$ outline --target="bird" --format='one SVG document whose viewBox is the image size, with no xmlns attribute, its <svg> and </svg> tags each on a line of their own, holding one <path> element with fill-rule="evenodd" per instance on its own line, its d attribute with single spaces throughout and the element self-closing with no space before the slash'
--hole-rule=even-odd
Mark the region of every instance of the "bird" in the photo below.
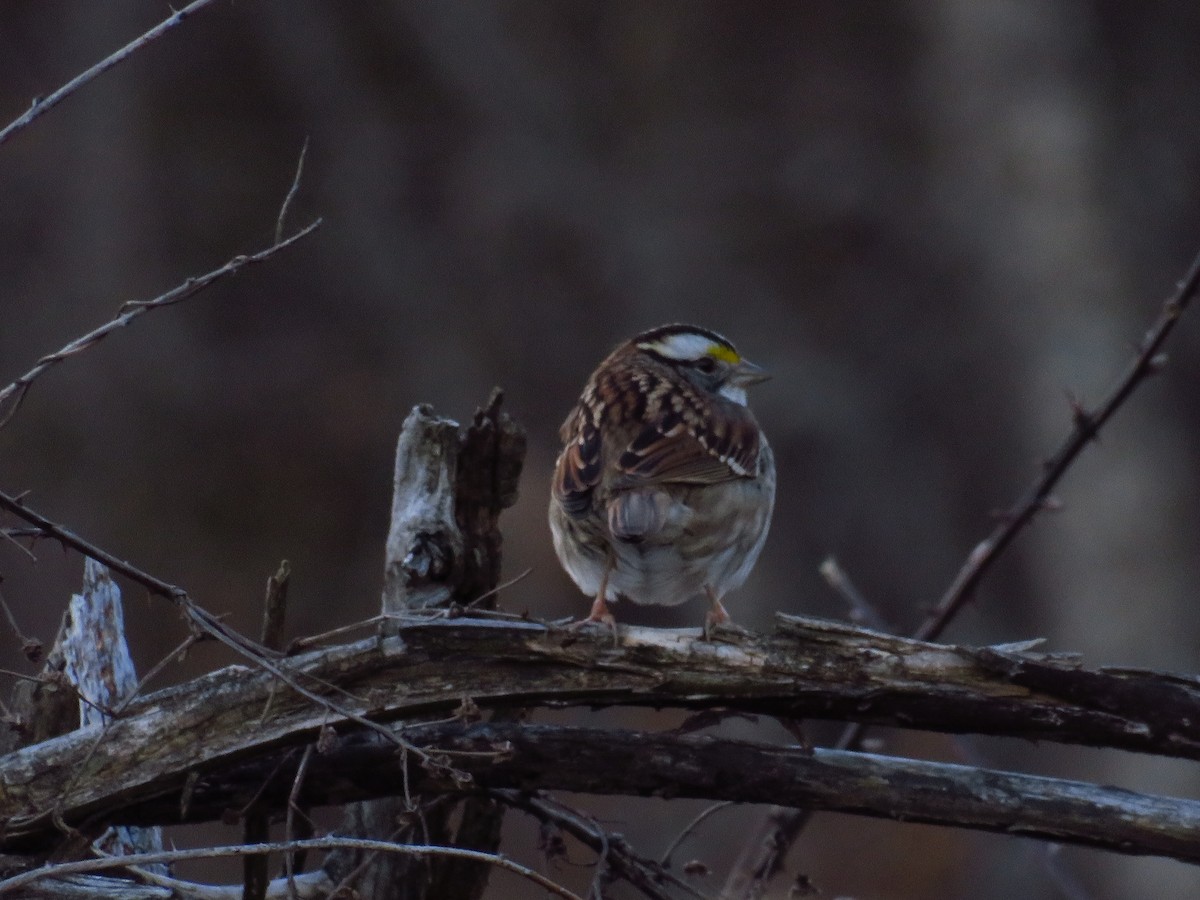
<svg viewBox="0 0 1200 900">
<path fill-rule="evenodd" d="M 556 555 L 569 576 L 585 595 L 595 598 L 588 616 L 575 624 L 602 623 L 617 631 L 609 604 L 623 599 L 635 604 L 676 605 L 702 593 L 708 601 L 703 635 L 731 619 L 722 602 L 726 594 L 744 583 L 764 547 L 774 507 L 776 477 L 773 453 L 747 402 L 747 388 L 771 377 L 763 368 L 743 358 L 730 341 L 714 331 L 688 324 L 668 324 L 640 333 L 616 347 L 595 369 L 559 431 L 562 444 L 552 478 L 549 520 Z"/>
</svg>

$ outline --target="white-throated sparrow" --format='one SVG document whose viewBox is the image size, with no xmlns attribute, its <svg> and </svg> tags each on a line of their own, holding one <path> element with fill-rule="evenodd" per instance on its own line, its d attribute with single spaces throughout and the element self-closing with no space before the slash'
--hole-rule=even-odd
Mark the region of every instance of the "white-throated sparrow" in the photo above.
<svg viewBox="0 0 1200 900">
<path fill-rule="evenodd" d="M 596 369 L 560 431 L 564 446 L 555 466 L 549 515 L 555 550 L 566 571 L 584 593 L 595 598 L 587 621 L 614 623 L 607 602 L 623 598 L 639 604 L 675 605 L 703 592 L 710 600 L 705 629 L 729 619 L 721 598 L 744 582 L 764 545 L 773 509 L 776 479 L 773 455 L 747 404 L 746 388 L 769 377 L 761 368 L 743 359 L 728 339 L 706 329 L 675 323 L 644 332 L 617 347 Z"/>
</svg>

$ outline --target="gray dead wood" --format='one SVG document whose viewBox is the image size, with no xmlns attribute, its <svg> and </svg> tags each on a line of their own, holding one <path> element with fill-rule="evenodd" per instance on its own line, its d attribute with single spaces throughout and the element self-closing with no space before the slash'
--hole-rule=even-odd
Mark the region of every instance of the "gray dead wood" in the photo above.
<svg viewBox="0 0 1200 900">
<path fill-rule="evenodd" d="M 529 724 L 452 722 L 409 728 L 405 737 L 422 746 L 440 749 L 459 771 L 456 777 L 415 767 L 409 772 L 409 790 L 426 797 L 443 792 L 546 789 L 596 794 L 766 803 L 960 827 L 1090 846 L 1123 853 L 1160 855 L 1200 863 L 1200 801 L 1161 797 L 1074 781 L 850 751 L 788 747 L 709 736 Z M 342 803 L 352 797 L 402 793 L 404 776 L 393 745 L 376 732 L 358 732 L 342 739 L 310 768 L 310 800 L 319 805 Z M 277 763 L 269 760 L 232 770 L 217 789 L 193 797 L 193 805 L 216 814 L 267 783 L 266 796 L 277 798 L 295 767 L 284 764 L 275 779 L 268 778 Z M 157 822 L 176 811 L 166 800 L 124 811 L 135 821 Z"/>
<path fill-rule="evenodd" d="M 415 407 L 403 424 L 396 450 L 392 513 L 386 546 L 382 608 L 385 618 L 381 633 L 395 635 L 398 629 L 398 617 L 418 612 L 474 603 L 497 587 L 501 562 L 500 512 L 514 503 L 525 451 L 524 431 L 500 410 L 502 395 L 497 389 L 465 430 L 452 420 L 435 416 L 428 406 Z M 412 900 L 453 895 L 468 900 L 481 897 L 490 874 L 489 866 L 471 861 L 385 854 L 370 860 L 362 851 L 338 851 L 330 856 L 325 869 L 339 883 L 354 871 L 354 888 L 364 895 L 386 900 Z M 352 834 L 389 840 L 420 826 L 422 840 L 493 852 L 498 849 L 504 810 L 486 799 L 463 799 L 456 815 L 453 803 L 419 813 L 406 798 L 371 801 L 349 809 L 344 828 Z"/>
<path fill-rule="evenodd" d="M 718 708 L 790 717 L 833 717 L 946 731 L 997 734 L 1128 749 L 1193 759 L 1200 758 L 1200 684 L 1196 679 L 1152 672 L 1088 670 L 1076 662 L 1009 648 L 968 648 L 914 641 L 826 621 L 782 617 L 773 636 L 740 636 L 732 643 L 697 641 L 697 632 L 623 627 L 617 648 L 607 633 L 577 635 L 530 623 L 426 619 L 403 623 L 397 636 L 374 638 L 297 657 L 290 665 L 359 698 L 340 701 L 380 720 L 442 719 L 454 716 L 467 696 L 481 709 L 544 705 Z M 192 808 L 184 818 L 196 818 L 201 785 L 220 784 L 233 767 L 310 742 L 328 720 L 328 712 L 279 687 L 270 674 L 232 667 L 138 700 L 92 753 L 96 728 L 83 729 L 0 758 L 0 847 L 9 851 L 51 847 L 58 835 L 46 812 L 55 807 L 68 824 L 121 820 L 120 812 L 154 800 L 178 807 L 182 790 L 191 782 Z M 522 786 L 549 787 L 563 776 L 545 776 Z M 310 774 L 306 789 L 317 793 L 317 774 Z"/>
<path fill-rule="evenodd" d="M 85 558 L 82 592 L 72 595 L 64 625 L 62 644 L 66 676 L 79 692 L 79 720 L 82 727 L 103 725 L 111 720 L 111 710 L 115 710 L 137 690 L 138 681 L 125 636 L 122 596 L 104 564 Z M 104 834 L 96 845 L 111 856 L 143 852 L 158 852 L 163 849 L 161 829 L 118 826 Z M 151 868 L 161 874 L 166 874 L 166 866 L 156 865 Z"/>
</svg>

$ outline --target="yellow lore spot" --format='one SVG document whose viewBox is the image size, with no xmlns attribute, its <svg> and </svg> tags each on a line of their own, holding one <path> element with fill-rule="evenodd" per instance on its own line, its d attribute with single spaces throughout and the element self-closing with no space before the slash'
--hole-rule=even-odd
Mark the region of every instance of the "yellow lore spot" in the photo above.
<svg viewBox="0 0 1200 900">
<path fill-rule="evenodd" d="M 740 356 L 733 350 L 726 346 L 718 344 L 712 344 L 707 351 L 708 355 L 720 361 L 733 365 L 741 361 Z"/>
</svg>

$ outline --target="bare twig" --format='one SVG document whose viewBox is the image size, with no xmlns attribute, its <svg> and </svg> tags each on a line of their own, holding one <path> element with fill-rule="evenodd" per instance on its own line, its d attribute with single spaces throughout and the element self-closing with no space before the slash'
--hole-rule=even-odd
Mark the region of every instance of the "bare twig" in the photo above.
<svg viewBox="0 0 1200 900">
<path fill-rule="evenodd" d="M 57 878 L 69 875 L 143 866 L 152 863 L 171 863 L 203 859 L 314 850 L 353 849 L 428 857 L 455 857 L 483 863 L 508 870 L 532 882 L 547 891 L 566 900 L 583 900 L 579 896 L 537 872 L 502 855 L 451 847 L 399 844 L 386 841 L 333 837 L 315 839 L 168 851 L 50 864 L 0 881 L 0 895 L 9 894 L 24 886 L 45 878 Z"/>
<path fill-rule="evenodd" d="M 479 606 L 484 601 L 504 590 L 508 589 L 518 583 L 532 573 L 533 567 L 528 567 L 520 573 L 507 581 L 497 585 L 481 594 L 477 597 L 466 604 L 464 608 L 470 610 L 476 610 Z"/>
<path fill-rule="evenodd" d="M 731 806 L 735 805 L 734 801 L 723 801 L 707 807 L 694 817 L 676 836 L 663 852 L 659 861 L 659 865 L 665 868 L 671 865 L 671 857 L 675 851 L 703 822 L 713 815 Z"/>
<path fill-rule="evenodd" d="M 1136 355 L 1111 393 L 1094 411 L 1089 412 L 1077 401 L 1072 401 L 1072 430 L 1054 455 L 1044 463 L 1041 474 L 1008 511 L 985 539 L 976 545 L 934 608 L 912 634 L 917 640 L 936 640 L 971 596 L 990 567 L 1038 512 L 1056 507 L 1052 497 L 1053 490 L 1083 450 L 1143 381 L 1160 369 L 1166 360 L 1160 350 L 1184 311 L 1200 289 L 1200 257 L 1199 253 L 1144 337 Z M 738 896 L 756 898 L 781 869 L 784 859 L 809 818 L 807 811 L 774 808 L 748 841 L 726 884 L 726 891 Z M 844 730 L 836 745 L 840 750 L 860 745 L 867 727 L 857 723 Z"/>
<path fill-rule="evenodd" d="M 1158 317 L 1141 342 L 1138 353 L 1112 392 L 1096 409 L 1090 412 L 1077 405 L 1074 411 L 1072 431 L 1054 455 L 1044 463 L 1042 473 L 984 540 L 974 548 L 931 614 L 912 634 L 919 640 L 936 640 L 971 595 L 984 575 L 1017 535 L 1051 500 L 1052 491 L 1082 451 L 1143 381 L 1160 370 L 1165 361 L 1160 350 L 1184 311 L 1200 289 L 1200 255 L 1196 256 L 1174 294 L 1166 300 Z"/>
<path fill-rule="evenodd" d="M 16 539 L 20 537 L 29 537 L 35 540 L 43 536 L 40 530 L 35 528 L 2 528 L 0 531 L 0 538 L 10 543 L 27 556 L 31 561 L 36 562 L 36 557 L 31 548 L 27 548 Z"/>
<path fill-rule="evenodd" d="M 0 491 L 0 508 L 36 527 L 46 536 L 88 557 L 103 563 L 109 568 L 139 584 L 155 595 L 171 599 L 186 597 L 186 591 L 137 568 L 78 536 L 68 529 L 53 522 L 25 505 L 22 499 Z"/>
<path fill-rule="evenodd" d="M 288 800 L 285 822 L 285 840 L 290 843 L 296 840 L 295 817 L 297 813 L 307 816 L 300 810 L 300 796 L 311 758 L 315 747 L 310 744 L 305 749 L 296 773 Z M 289 895 L 294 899 L 296 891 L 295 877 L 297 865 L 295 851 L 287 851 L 285 855 L 285 871 L 288 884 Z M 311 830 L 311 822 L 306 827 Z M 301 866 L 303 862 L 303 855 L 301 855 Z"/>
<path fill-rule="evenodd" d="M 818 571 L 826 581 L 846 602 L 850 610 L 850 620 L 882 631 L 892 631 L 885 618 L 875 605 L 868 600 L 857 588 L 832 554 L 822 562 Z"/>
<path fill-rule="evenodd" d="M 501 801 L 569 834 L 596 853 L 604 855 L 612 871 L 646 896 L 659 900 L 670 900 L 671 896 L 664 885 L 672 885 L 694 897 L 705 900 L 705 895 L 652 860 L 638 855 L 620 835 L 608 832 L 590 817 L 544 794 L 533 795 L 523 792 L 508 790 L 497 790 L 488 792 Z"/>
<path fill-rule="evenodd" d="M 295 639 L 288 644 L 285 654 L 289 656 L 333 638 L 355 631 L 361 631 L 372 627 L 388 618 L 382 614 L 334 628 L 324 632 Z"/>
<path fill-rule="evenodd" d="M 303 144 L 292 183 L 281 205 L 276 224 L 275 239 L 276 244 L 281 243 L 287 212 L 299 188 L 310 138 L 306 137 Z"/>
<path fill-rule="evenodd" d="M 46 97 L 36 99 L 27 111 L 0 131 L 0 145 L 79 89 L 124 60 L 138 50 L 162 36 L 194 13 L 211 4 L 214 0 L 195 0 L 191 4 L 177 11 L 153 28 L 71 80 Z"/>
<path fill-rule="evenodd" d="M 235 274 L 244 267 L 263 262 L 311 233 L 321 225 L 321 219 L 317 219 L 289 237 L 253 254 L 235 256 L 223 265 L 201 276 L 191 277 L 173 289 L 150 300 L 126 302 L 115 318 L 90 332 L 70 342 L 59 350 L 42 357 L 31 369 L 0 391 L 0 410 L 7 404 L 8 408 L 0 417 L 0 429 L 9 423 L 20 407 L 34 380 L 50 368 L 71 356 L 87 349 L 118 329 L 124 327 L 145 313 L 186 300 L 222 278 Z"/>
<path fill-rule="evenodd" d="M 111 713 L 114 718 L 120 716 L 136 698 L 140 696 L 146 685 L 159 675 L 172 662 L 185 656 L 190 648 L 196 644 L 200 639 L 196 634 L 189 634 L 183 641 L 170 651 L 147 671 L 138 682 L 134 690 L 128 694 Z"/>
<path fill-rule="evenodd" d="M 268 649 L 279 651 L 282 647 L 286 615 L 287 590 L 290 577 L 290 566 L 287 560 L 282 560 L 275 574 L 268 579 L 264 604 L 263 621 L 260 634 L 261 644 Z M 243 900 L 265 900 L 269 884 L 269 856 L 247 856 L 243 861 Z M 243 843 L 256 843 L 270 840 L 269 817 L 252 802 L 244 811 Z M 294 895 L 295 885 L 291 855 L 287 856 L 288 891 Z M 288 828 L 285 838 L 290 841 L 295 837 L 291 829 L 292 813 L 288 808 Z M 282 208 L 278 225 L 282 226 Z M 307 765 L 307 749 L 303 766 Z M 297 181 L 293 183 L 293 193 L 298 181 L 298 172 Z"/>
<path fill-rule="evenodd" d="M 35 639 L 25 635 L 16 619 L 14 614 L 4 597 L 2 592 L 0 592 L 0 610 L 16 637 L 23 647 L 29 646 L 34 643 L 38 643 Z"/>
</svg>

